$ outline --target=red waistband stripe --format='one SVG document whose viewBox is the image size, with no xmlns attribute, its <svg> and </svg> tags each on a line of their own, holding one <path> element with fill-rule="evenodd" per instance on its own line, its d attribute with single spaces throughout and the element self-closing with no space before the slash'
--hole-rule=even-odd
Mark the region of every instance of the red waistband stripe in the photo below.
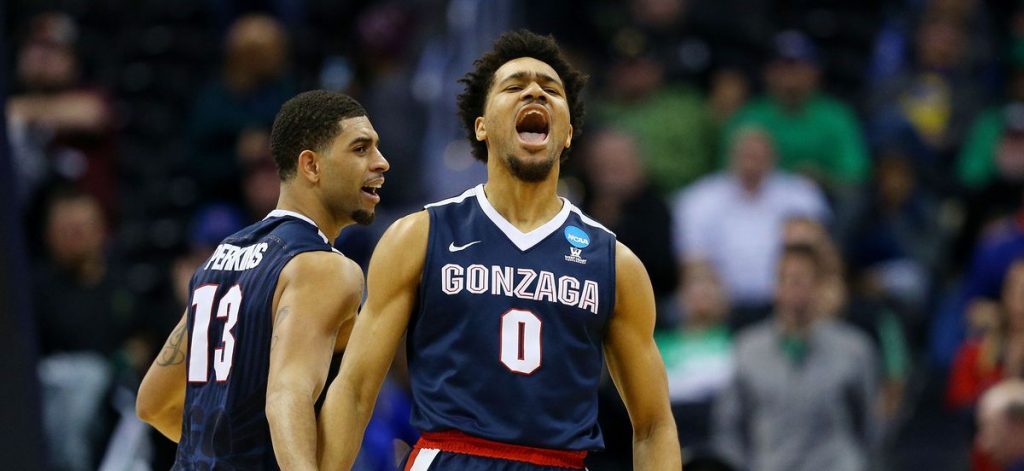
<svg viewBox="0 0 1024 471">
<path fill-rule="evenodd" d="M 440 432 L 424 432 L 414 447 L 412 459 L 422 449 L 438 449 L 442 451 L 491 458 L 523 462 L 544 466 L 549 466 L 576 469 L 585 469 L 584 459 L 587 455 L 587 451 L 573 451 L 538 448 L 494 441 L 468 435 L 459 431 L 453 430 Z"/>
</svg>

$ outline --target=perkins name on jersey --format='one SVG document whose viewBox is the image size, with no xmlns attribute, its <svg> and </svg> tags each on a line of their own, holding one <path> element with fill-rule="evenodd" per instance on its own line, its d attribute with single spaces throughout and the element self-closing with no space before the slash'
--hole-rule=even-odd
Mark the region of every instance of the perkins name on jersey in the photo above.
<svg viewBox="0 0 1024 471">
<path fill-rule="evenodd" d="M 229 271 L 239 271 L 248 270 L 257 267 L 263 259 L 263 255 L 268 248 L 268 244 L 264 242 L 243 247 L 240 247 L 229 244 L 220 244 L 216 249 L 214 254 L 204 267 L 206 269 Z"/>
<path fill-rule="evenodd" d="M 441 267 L 442 291 L 448 295 L 457 295 L 464 290 L 473 294 L 482 294 L 487 293 L 530 300 L 555 302 L 589 311 L 598 314 L 599 296 L 599 287 L 597 281 L 583 280 L 581 289 L 581 281 L 574 276 L 565 275 L 557 278 L 552 272 L 521 268 L 493 265 L 489 268 L 480 264 L 473 264 L 466 267 L 450 263 Z"/>
</svg>

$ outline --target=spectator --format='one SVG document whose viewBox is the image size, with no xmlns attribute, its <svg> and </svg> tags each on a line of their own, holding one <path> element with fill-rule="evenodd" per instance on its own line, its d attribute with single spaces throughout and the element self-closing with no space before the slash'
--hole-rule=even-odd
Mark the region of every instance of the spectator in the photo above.
<svg viewBox="0 0 1024 471">
<path fill-rule="evenodd" d="M 672 256 L 672 224 L 669 209 L 664 201 L 648 181 L 636 140 L 629 134 L 613 129 L 599 130 L 589 138 L 583 158 L 585 176 L 589 185 L 582 205 L 588 213 L 615 233 L 618 239 L 634 251 L 647 268 L 659 304 L 663 304 L 673 293 L 677 284 L 676 266 Z M 659 318 L 665 322 L 666 308 L 659 309 Z"/>
<path fill-rule="evenodd" d="M 261 160 L 269 150 L 269 129 L 281 104 L 296 93 L 296 88 L 289 76 L 287 44 L 284 30 L 276 20 L 268 16 L 253 14 L 239 18 L 229 30 L 225 42 L 225 57 L 221 76 L 210 83 L 200 92 L 189 119 L 187 133 L 190 163 L 199 181 L 205 199 L 223 199 L 234 202 L 241 202 L 240 173 L 245 163 Z"/>
<path fill-rule="evenodd" d="M 875 354 L 868 340 L 857 332 L 823 319 L 815 310 L 821 284 L 822 265 L 814 249 L 807 246 L 786 246 L 778 265 L 779 281 L 773 318 L 741 334 L 736 343 L 736 376 L 715 404 L 716 443 L 722 453 L 731 458 L 738 467 L 753 471 L 802 470 L 863 471 L 871 468 L 876 431 L 873 405 L 876 398 Z"/>
<path fill-rule="evenodd" d="M 728 316 L 729 306 L 722 287 L 713 270 L 707 266 L 691 268 L 685 277 L 680 298 L 680 316 L 683 320 L 677 328 L 656 333 L 655 340 L 666 366 L 670 398 L 681 444 L 684 448 L 709 446 L 711 437 L 711 410 L 713 399 L 731 380 L 733 371 L 732 338 L 725 323 Z"/>
<path fill-rule="evenodd" d="M 1021 438 L 1024 434 L 1024 382 L 1020 378 L 1003 381 L 985 393 L 980 402 L 978 418 L 978 447 L 988 453 L 996 464 L 1006 471 L 1024 471 L 1024 442 Z"/>
<path fill-rule="evenodd" d="M 736 132 L 731 147 L 729 170 L 702 178 L 680 194 L 674 206 L 676 249 L 684 266 L 696 263 L 709 263 L 721 277 L 734 309 L 730 324 L 736 329 L 765 317 L 768 313 L 774 287 L 776 257 L 779 250 L 783 224 L 787 218 L 801 215 L 820 221 L 830 214 L 824 198 L 817 186 L 802 177 L 775 170 L 775 145 L 766 133 L 755 128 L 746 128 Z"/>
<path fill-rule="evenodd" d="M 665 83 L 665 71 L 662 63 L 638 51 L 623 51 L 610 67 L 606 99 L 597 101 L 594 114 L 599 120 L 629 132 L 637 137 L 646 166 L 650 171 L 656 187 L 662 192 L 671 192 L 713 170 L 714 126 L 701 95 L 691 88 Z"/>
<path fill-rule="evenodd" d="M 818 51 L 809 38 L 798 31 L 786 31 L 775 36 L 774 57 L 765 70 L 765 79 L 768 93 L 742 108 L 725 131 L 723 149 L 728 153 L 738 131 L 751 125 L 765 129 L 773 139 L 778 149 L 780 167 L 790 171 L 799 171 L 819 181 L 829 191 L 841 190 L 863 181 L 869 171 L 869 162 L 860 128 L 853 112 L 848 106 L 820 91 L 820 71 Z"/>
<path fill-rule="evenodd" d="M 104 408 L 106 395 L 118 372 L 115 367 L 120 364 L 141 372 L 151 348 L 132 338 L 136 330 L 135 301 L 115 266 L 108 260 L 106 227 L 102 210 L 96 198 L 81 192 L 61 192 L 52 197 L 46 217 L 46 229 L 49 260 L 35 271 L 33 291 L 42 357 L 39 367 L 43 393 L 44 428 L 50 447 L 51 467 L 63 470 L 96 469 L 103 440 L 109 431 Z"/>
<path fill-rule="evenodd" d="M 883 419 L 895 420 L 903 402 L 905 388 L 910 369 L 909 358 L 910 354 L 905 333 L 899 318 L 886 304 L 877 299 L 864 297 L 860 292 L 855 292 L 852 300 L 848 289 L 844 264 L 838 249 L 825 228 L 820 222 L 808 218 L 798 217 L 787 220 L 782 239 L 785 245 L 807 245 L 814 248 L 821 262 L 821 279 L 816 310 L 824 319 L 842 322 L 861 331 L 866 337 L 872 340 L 876 351 L 880 353 L 882 377 L 880 404 Z"/>
<path fill-rule="evenodd" d="M 932 188 L 945 189 L 950 181 L 953 159 L 968 128 L 985 96 L 976 84 L 977 80 L 967 62 L 967 34 L 959 17 L 936 13 L 925 15 L 917 29 L 915 61 L 899 73 L 883 81 L 874 89 L 869 103 L 873 141 L 881 143 L 897 140 L 908 140 L 914 143 L 917 167 L 924 171 L 925 184 Z"/>
<path fill-rule="evenodd" d="M 968 322 L 975 334 L 974 338 L 969 338 L 960 348 L 954 361 L 947 392 L 947 402 L 951 407 L 964 411 L 971 410 L 985 391 L 1004 378 L 1024 377 L 1024 260 L 1017 259 L 1007 271 L 1000 303 L 996 304 L 985 301 L 975 301 L 968 310 Z M 996 466 L 980 446 L 975 446 L 971 453 L 972 469 L 978 471 L 998 470 Z"/>
<path fill-rule="evenodd" d="M 911 159 L 902 151 L 894 149 L 880 154 L 875 167 L 874 176 L 864 196 L 855 206 L 844 245 L 847 249 L 847 260 L 853 262 L 852 271 L 863 275 L 862 281 L 869 283 L 878 295 L 894 302 L 906 316 L 907 324 L 921 324 L 933 280 L 933 274 L 939 271 L 947 237 L 939 221 L 935 216 L 939 213 L 940 204 L 932 194 L 921 187 Z"/>
<path fill-rule="evenodd" d="M 75 52 L 78 36 L 77 25 L 71 17 L 62 13 L 51 12 L 38 15 L 30 21 L 28 35 L 18 52 L 15 77 L 16 85 L 6 107 L 8 129 L 17 176 L 19 205 L 40 204 L 48 184 L 69 184 L 96 197 L 107 216 L 113 216 L 117 209 L 117 150 L 114 115 L 105 90 L 83 84 L 80 62 Z M 42 213 L 40 205 L 30 210 L 29 215 Z M 29 221 L 35 230 L 43 221 Z"/>
</svg>

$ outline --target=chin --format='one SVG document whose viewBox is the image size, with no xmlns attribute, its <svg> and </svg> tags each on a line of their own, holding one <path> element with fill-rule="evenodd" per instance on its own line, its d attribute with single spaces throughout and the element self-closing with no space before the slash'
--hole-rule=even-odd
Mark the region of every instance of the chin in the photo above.
<svg viewBox="0 0 1024 471">
<path fill-rule="evenodd" d="M 556 162 L 555 158 L 549 158 L 539 161 L 528 158 L 522 158 L 512 154 L 509 154 L 506 159 L 507 168 L 513 176 L 522 181 L 530 183 L 536 183 L 541 182 L 547 179 L 551 173 Z"/>
<path fill-rule="evenodd" d="M 357 224 L 362 225 L 371 225 L 375 218 L 375 212 L 371 210 L 357 210 L 352 213 L 352 218 Z"/>
</svg>

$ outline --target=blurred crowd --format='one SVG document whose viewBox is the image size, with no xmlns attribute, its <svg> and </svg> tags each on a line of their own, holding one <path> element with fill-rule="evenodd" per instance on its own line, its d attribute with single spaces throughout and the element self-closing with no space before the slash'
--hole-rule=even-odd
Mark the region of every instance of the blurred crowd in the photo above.
<svg viewBox="0 0 1024 471">
<path fill-rule="evenodd" d="M 1012 1 L 942 0 L 787 2 L 760 0 L 426 0 L 330 2 L 325 0 L 35 1 L 9 2 L 6 125 L 17 181 L 17 200 L 7 203 L 23 217 L 33 271 L 24 275 L 38 328 L 44 423 L 52 469 L 73 470 L 132 464 L 167 469 L 174 447 L 133 420 L 132 393 L 185 307 L 189 277 L 222 238 L 262 217 L 277 204 L 278 179 L 268 147 L 269 128 L 280 105 L 299 91 L 320 88 L 349 92 L 366 106 L 391 165 L 376 225 L 346 230 L 336 245 L 365 266 L 377 237 L 390 221 L 484 179 L 454 116 L 458 79 L 501 31 L 523 27 L 556 37 L 576 66 L 590 74 L 585 129 L 562 171 L 561 192 L 618 235 L 645 263 L 657 297 L 657 340 L 668 374 L 671 400 L 689 470 L 1024 470 L 1024 208 L 1024 8 Z M 357 470 L 394 469 L 394 437 L 413 441 L 401 360 L 382 392 Z M 608 450 L 591 455 L 589 469 L 630 469 L 631 429 L 613 386 L 606 380 L 599 412 Z"/>
</svg>

